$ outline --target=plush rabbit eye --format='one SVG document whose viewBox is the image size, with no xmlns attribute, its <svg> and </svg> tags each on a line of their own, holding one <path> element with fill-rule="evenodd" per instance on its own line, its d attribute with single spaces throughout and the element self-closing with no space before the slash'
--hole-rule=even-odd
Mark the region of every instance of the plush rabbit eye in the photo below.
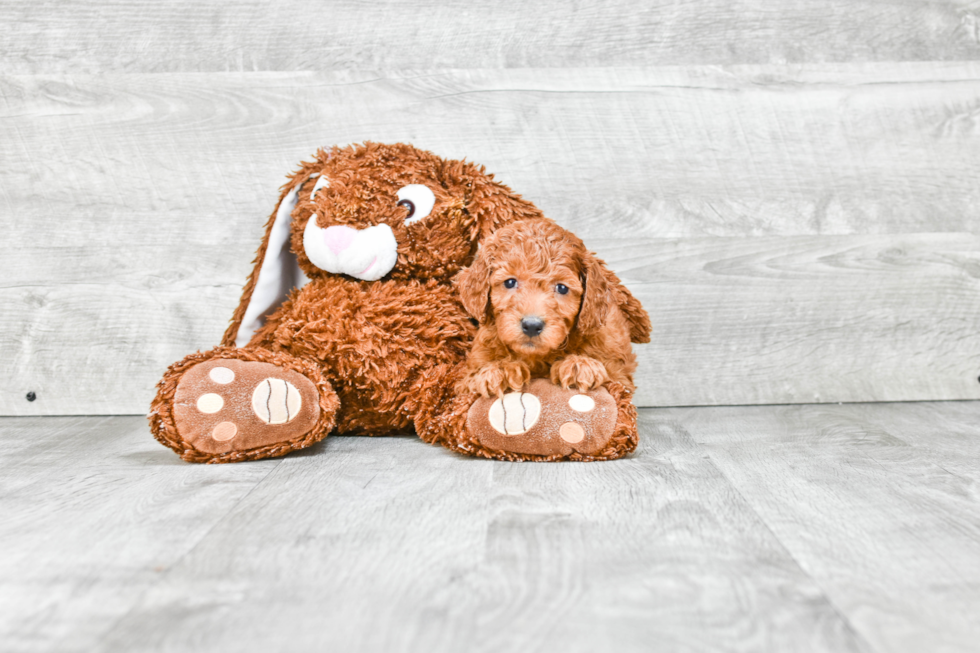
<svg viewBox="0 0 980 653">
<path fill-rule="evenodd" d="M 561 283 L 557 284 L 555 289 L 558 294 L 564 295 L 568 293 L 570 289 L 565 285 Z"/>
<path fill-rule="evenodd" d="M 517 285 L 517 278 L 510 278 L 505 280 L 503 284 L 505 288 L 510 289 L 514 289 Z"/>
<path fill-rule="evenodd" d="M 404 207 L 408 210 L 408 214 L 405 220 L 406 225 L 411 224 L 423 219 L 429 215 L 434 207 L 435 197 L 431 189 L 423 185 L 417 184 L 412 184 L 402 187 L 397 193 L 398 201 L 397 205 Z"/>
</svg>

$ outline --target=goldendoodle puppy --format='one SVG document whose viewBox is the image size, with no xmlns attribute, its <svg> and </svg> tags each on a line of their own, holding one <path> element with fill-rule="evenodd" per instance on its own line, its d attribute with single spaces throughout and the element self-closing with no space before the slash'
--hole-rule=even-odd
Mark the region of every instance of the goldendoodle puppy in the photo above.
<svg viewBox="0 0 980 653">
<path fill-rule="evenodd" d="M 547 378 L 560 387 L 588 391 L 613 381 L 632 391 L 636 360 L 631 347 L 631 330 L 647 335 L 650 327 L 648 315 L 603 263 L 588 251 L 579 238 L 548 220 L 515 222 L 499 230 L 483 242 L 474 264 L 456 278 L 463 306 L 481 322 L 468 362 L 467 388 L 485 397 L 501 396 L 509 390 L 519 391 L 533 378 Z"/>
</svg>

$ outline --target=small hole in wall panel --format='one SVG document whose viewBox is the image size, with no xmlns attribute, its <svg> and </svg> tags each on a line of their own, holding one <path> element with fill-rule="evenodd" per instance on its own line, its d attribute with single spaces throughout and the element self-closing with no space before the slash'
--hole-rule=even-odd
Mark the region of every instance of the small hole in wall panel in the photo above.
<svg viewBox="0 0 980 653">
<path fill-rule="evenodd" d="M 26 397 L 27 401 L 31 402 L 35 401 L 37 397 L 35 392 L 33 391 L 29 391 L 26 395 Z"/>
</svg>

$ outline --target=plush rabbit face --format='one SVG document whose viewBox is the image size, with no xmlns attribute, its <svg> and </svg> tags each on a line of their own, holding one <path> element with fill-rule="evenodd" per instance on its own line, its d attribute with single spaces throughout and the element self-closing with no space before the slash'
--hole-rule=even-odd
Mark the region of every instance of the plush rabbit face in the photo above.
<svg viewBox="0 0 980 653">
<path fill-rule="evenodd" d="M 225 342 L 245 346 L 295 287 L 301 287 L 308 281 L 339 276 L 362 281 L 448 281 L 474 259 L 480 241 L 502 226 L 518 220 L 543 219 L 539 210 L 474 164 L 442 158 L 406 144 L 365 143 L 319 151 L 315 161 L 303 164 L 290 180 L 269 223 L 252 274 L 243 293 L 242 301 L 225 335 Z"/>
<path fill-rule="evenodd" d="M 342 274 L 361 280 L 450 278 L 473 259 L 480 231 L 480 207 L 474 205 L 474 182 L 489 181 L 489 177 L 469 164 L 445 161 L 432 154 L 407 145 L 368 144 L 332 150 L 329 157 L 323 157 L 319 172 L 300 186 L 292 237 L 293 250 L 304 273 L 311 278 L 327 274 Z"/>
</svg>

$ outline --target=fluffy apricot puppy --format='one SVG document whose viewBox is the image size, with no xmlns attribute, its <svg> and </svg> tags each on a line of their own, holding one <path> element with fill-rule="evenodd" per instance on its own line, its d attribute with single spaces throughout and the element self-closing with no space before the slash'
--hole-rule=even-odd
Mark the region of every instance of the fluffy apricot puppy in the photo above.
<svg viewBox="0 0 980 653">
<path fill-rule="evenodd" d="M 475 396 L 467 412 L 464 436 L 453 443 L 452 448 L 494 458 L 510 460 L 609 460 L 628 454 L 637 445 L 636 412 L 632 402 L 636 361 L 630 342 L 649 342 L 650 322 L 645 310 L 605 265 L 587 250 L 580 239 L 548 220 L 510 222 L 483 241 L 474 263 L 457 275 L 455 283 L 465 308 L 480 324 L 467 364 L 467 373 L 459 383 L 460 397 Z M 458 407 L 448 410 L 449 415 L 459 414 Z"/>
<path fill-rule="evenodd" d="M 473 266 L 459 275 L 457 283 L 464 305 L 483 318 L 468 360 L 468 388 L 484 397 L 501 396 L 509 390 L 519 390 L 534 377 L 544 377 L 563 388 L 589 391 L 613 380 L 632 391 L 636 360 L 630 344 L 630 326 L 609 285 L 609 271 L 588 251 L 580 239 L 552 222 L 517 222 L 496 232 L 485 242 Z"/>
</svg>

